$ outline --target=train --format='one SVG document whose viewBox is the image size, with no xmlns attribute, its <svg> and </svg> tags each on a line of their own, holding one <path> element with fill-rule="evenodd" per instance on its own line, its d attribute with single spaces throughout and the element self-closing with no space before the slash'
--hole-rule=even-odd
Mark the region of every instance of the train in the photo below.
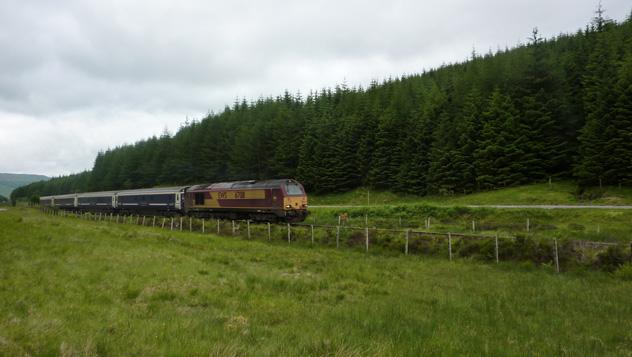
<svg viewBox="0 0 632 357">
<path fill-rule="evenodd" d="M 40 197 L 40 206 L 72 211 L 121 214 L 126 215 L 183 215 L 202 218 L 229 219 L 233 220 L 242 219 L 272 222 L 301 222 L 308 216 L 307 196 L 302 184 L 292 179 L 276 179 L 274 180 L 256 180 L 225 182 L 187 186 L 166 187 L 111 191 L 78 193 Z"/>
</svg>

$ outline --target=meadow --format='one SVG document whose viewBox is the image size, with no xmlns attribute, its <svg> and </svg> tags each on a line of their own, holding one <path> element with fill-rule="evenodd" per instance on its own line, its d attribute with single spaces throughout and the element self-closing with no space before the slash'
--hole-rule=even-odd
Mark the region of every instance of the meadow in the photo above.
<svg viewBox="0 0 632 357">
<path fill-rule="evenodd" d="M 632 241 L 632 209 L 558 209 L 524 208 L 501 209 L 490 207 L 468 207 L 473 205 L 632 205 L 632 189 L 615 187 L 593 188 L 579 194 L 576 186 L 573 182 L 562 181 L 551 185 L 547 183 L 527 185 L 465 195 L 443 196 L 415 196 L 382 191 L 370 192 L 367 206 L 367 189 L 360 189 L 341 194 L 309 195 L 310 213 L 309 222 L 320 224 L 337 224 L 338 216 L 345 213 L 349 216 L 351 225 L 364 226 L 366 218 L 370 227 L 407 228 L 440 232 L 514 235 L 524 235 L 538 239 L 559 239 L 599 241 L 626 243 Z M 425 223 L 430 217 L 430 227 Z"/>
<path fill-rule="evenodd" d="M 269 241 L 193 233 L 44 215 L 38 210 L 19 207 L 0 212 L 0 355 L 214 355 L 218 356 L 281 355 L 320 355 L 343 356 L 390 355 L 406 356 L 471 354 L 520 355 L 632 355 L 632 283 L 628 275 L 583 271 L 555 274 L 551 267 L 512 263 L 484 264 L 468 259 L 448 260 L 422 256 L 367 254 L 348 249 L 335 249 L 276 239 Z"/>
</svg>

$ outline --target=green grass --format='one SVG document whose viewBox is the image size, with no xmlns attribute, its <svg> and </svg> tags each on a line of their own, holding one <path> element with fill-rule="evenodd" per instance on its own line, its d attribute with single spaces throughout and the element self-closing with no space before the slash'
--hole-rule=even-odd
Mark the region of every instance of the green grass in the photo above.
<svg viewBox="0 0 632 357">
<path fill-rule="evenodd" d="M 474 219 L 476 233 L 510 235 L 525 234 L 538 238 L 556 238 L 619 242 L 627 242 L 632 240 L 632 210 L 612 209 L 574 209 L 554 210 L 531 208 L 500 209 L 488 208 L 469 208 L 468 205 L 500 205 L 505 204 L 544 205 L 606 204 L 611 205 L 632 204 L 632 188 L 605 187 L 603 190 L 591 189 L 585 191 L 584 197 L 599 197 L 592 200 L 579 200 L 576 194 L 577 186 L 569 181 L 551 184 L 535 184 L 467 195 L 422 197 L 384 192 L 370 192 L 371 206 L 366 206 L 366 189 L 359 189 L 345 193 L 319 196 L 310 195 L 310 216 L 307 222 L 323 224 L 337 224 L 338 216 L 344 212 L 350 215 L 352 225 L 364 225 L 364 216 L 368 215 L 369 225 L 384 228 L 409 228 L 426 230 L 425 221 L 429 216 L 431 220 L 430 231 L 443 232 L 471 232 Z M 527 232 L 527 220 L 529 220 L 529 232 Z"/>
<path fill-rule="evenodd" d="M 526 355 L 632 355 L 632 282 L 601 272 L 554 274 L 551 269 L 512 264 L 489 265 L 465 260 L 455 261 L 418 257 L 368 255 L 347 250 L 312 248 L 303 244 L 286 245 L 280 236 L 270 243 L 209 235 L 163 231 L 157 229 L 47 216 L 31 209 L 15 208 L 0 213 L 0 355 L 257 355 L 333 355 L 337 356 L 459 354 Z"/>
<path fill-rule="evenodd" d="M 465 195 L 441 196 L 415 196 L 382 191 L 369 191 L 369 204 L 374 205 L 415 204 L 450 205 L 489 205 L 518 204 L 531 205 L 554 204 L 572 205 L 574 204 L 617 205 L 632 204 L 632 188 L 607 186 L 600 190 L 596 188 L 586 190 L 583 200 L 577 194 L 577 185 L 567 180 L 550 184 L 546 183 L 526 185 Z M 367 205 L 367 188 L 362 188 L 339 194 L 317 195 L 309 195 L 310 205 Z"/>
<path fill-rule="evenodd" d="M 349 225 L 363 227 L 365 223 L 365 215 L 368 215 L 368 227 L 412 229 L 437 232 L 441 232 L 510 235 L 508 236 L 523 235 L 546 239 L 558 238 L 596 241 L 627 242 L 632 241 L 632 210 L 602 209 L 567 209 L 559 210 L 537 209 L 504 209 L 437 206 L 418 204 L 402 204 L 377 207 L 367 207 L 337 208 L 331 207 L 311 208 L 306 223 L 313 224 L 336 225 L 340 214 L 346 213 L 350 216 Z M 430 229 L 426 229 L 425 221 L 429 216 L 431 224 Z M 472 231 L 472 221 L 475 221 L 475 232 Z M 529 231 L 527 231 L 527 220 L 529 220 Z"/>
</svg>

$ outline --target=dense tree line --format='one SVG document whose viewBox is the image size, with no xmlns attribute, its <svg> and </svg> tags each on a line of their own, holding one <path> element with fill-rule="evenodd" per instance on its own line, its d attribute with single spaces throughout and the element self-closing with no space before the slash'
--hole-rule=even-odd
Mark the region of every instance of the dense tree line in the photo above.
<svg viewBox="0 0 632 357">
<path fill-rule="evenodd" d="M 254 102 L 238 101 L 218 114 L 210 114 L 201 121 L 186 122 L 175 135 L 163 135 L 99 153 L 91 171 L 32 184 L 14 191 L 13 198 L 35 195 L 185 184 L 229 180 L 292 177 L 299 179 L 312 192 L 344 191 L 361 186 L 418 194 L 471 192 L 545 180 L 552 176 L 574 178 L 583 186 L 606 184 L 632 185 L 632 19 L 617 23 L 606 20 L 600 10 L 590 25 L 574 34 L 564 34 L 546 41 L 534 30 L 527 43 L 514 48 L 481 55 L 474 52 L 467 61 L 418 74 L 371 83 L 367 88 L 350 88 L 343 86 L 311 93 L 305 97 L 288 93 L 275 98 L 262 98 Z"/>
</svg>

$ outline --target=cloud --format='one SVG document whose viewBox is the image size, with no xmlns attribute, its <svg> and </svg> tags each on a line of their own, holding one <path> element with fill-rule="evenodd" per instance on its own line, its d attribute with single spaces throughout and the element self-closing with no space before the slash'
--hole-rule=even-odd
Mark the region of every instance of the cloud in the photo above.
<svg viewBox="0 0 632 357">
<path fill-rule="evenodd" d="M 90 168 L 97 151 L 162 132 L 165 126 L 174 131 L 186 117 L 201 117 L 210 110 L 220 111 L 237 98 L 253 99 L 281 94 L 285 90 L 304 93 L 345 82 L 349 85 L 366 85 L 372 80 L 413 73 L 446 63 L 465 60 L 474 46 L 480 52 L 524 42 L 535 25 L 545 37 L 564 32 L 573 32 L 590 21 L 597 2 L 592 0 L 474 1 L 459 0 L 427 1 L 257 1 L 95 1 L 23 1 L 5 0 L 0 5 L 0 100 L 0 171 L 62 174 Z M 611 18 L 623 19 L 630 10 L 626 1 L 604 0 L 603 4 Z"/>
</svg>

